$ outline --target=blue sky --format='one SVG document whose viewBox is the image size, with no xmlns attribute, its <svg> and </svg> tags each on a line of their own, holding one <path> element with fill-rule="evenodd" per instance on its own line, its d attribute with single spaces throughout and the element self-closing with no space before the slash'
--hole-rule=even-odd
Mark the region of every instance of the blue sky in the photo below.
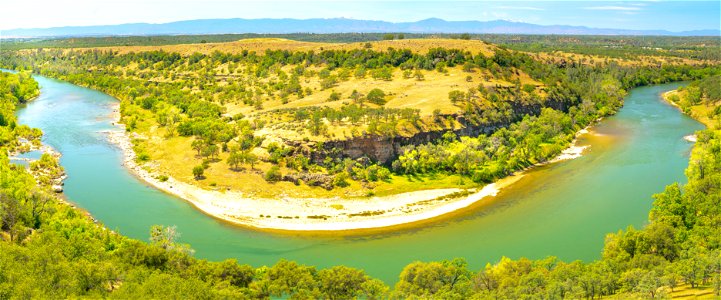
<svg viewBox="0 0 721 300">
<path fill-rule="evenodd" d="M 673 31 L 704 29 L 718 29 L 721 25 L 721 5 L 719 0 L 711 1 L 411 1 L 407 0 L 387 1 L 283 1 L 179 0 L 0 0 L 0 8 L 6 12 L 0 20 L 0 29 L 54 27 L 59 26 L 116 24 L 142 22 L 159 23 L 193 19 L 220 18 L 330 18 L 339 17 L 397 22 L 414 21 L 434 17 L 449 20 L 477 20 L 484 21 L 500 19 L 546 25 L 576 25 L 601 28 L 642 29 L 663 29 Z"/>
</svg>

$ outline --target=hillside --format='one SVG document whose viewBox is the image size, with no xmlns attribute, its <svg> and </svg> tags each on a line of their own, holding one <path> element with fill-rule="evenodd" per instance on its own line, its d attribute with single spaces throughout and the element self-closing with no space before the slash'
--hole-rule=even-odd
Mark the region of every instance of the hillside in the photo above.
<svg viewBox="0 0 721 300">
<path fill-rule="evenodd" d="M 531 165 L 549 160 L 567 147 L 575 132 L 599 116 L 610 114 L 617 109 L 625 87 L 689 75 L 678 65 L 701 62 L 687 58 L 654 57 L 623 63 L 622 59 L 579 55 L 531 54 L 509 51 L 478 40 L 440 39 L 415 39 L 352 43 L 319 43 L 277 39 L 250 39 L 233 42 L 151 46 L 125 46 L 34 51 L 21 50 L 22 60 L 7 56 L 4 65 L 15 69 L 31 62 L 37 72 L 102 90 L 121 99 L 120 118 L 132 135 L 137 162 L 159 180 L 171 179 L 210 190 L 237 191 L 252 197 L 352 197 L 382 196 L 438 188 L 474 189 Z M 535 126 L 548 121 L 560 123 L 556 128 L 537 128 L 540 140 L 528 141 L 519 126 Z M 636 73 L 634 81 L 619 82 L 622 72 Z M 487 138 L 502 142 L 505 147 L 486 147 Z M 514 129 L 512 138 L 503 132 L 490 136 L 500 128 Z M 443 141 L 453 143 L 444 150 L 432 148 Z M 438 161 L 424 155 L 442 155 L 448 158 Z M 652 72 L 660 64 L 664 65 L 662 75 Z M 590 79 L 581 74 L 596 72 Z M 420 176 L 420 182 L 408 175 Z M 602 92 L 589 86 L 603 87 Z M 510 165 L 504 161 L 513 156 Z"/>
</svg>

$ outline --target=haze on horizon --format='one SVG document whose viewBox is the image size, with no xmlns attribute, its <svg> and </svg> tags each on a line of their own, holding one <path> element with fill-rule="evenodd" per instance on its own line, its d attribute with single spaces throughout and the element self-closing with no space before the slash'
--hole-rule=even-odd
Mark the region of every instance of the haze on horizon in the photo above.
<svg viewBox="0 0 721 300">
<path fill-rule="evenodd" d="M 545 25 L 568 25 L 618 29 L 683 31 L 713 29 L 719 29 L 721 5 L 718 1 L 505 1 L 414 1 L 411 6 L 408 0 L 386 1 L 248 1 L 213 0 L 201 2 L 186 0 L 110 0 L 106 1 L 76 0 L 59 1 L 47 0 L 6 2 L 0 6 L 8 11 L 15 11 L 23 13 L 5 15 L 0 21 L 0 30 L 23 28 L 45 28 L 52 27 L 106 25 L 134 23 L 163 23 L 186 20 L 224 18 L 292 18 L 299 19 L 322 18 L 343 18 L 397 22 L 410 22 L 430 18 L 439 18 L 450 21 L 478 21 L 505 20 Z"/>
</svg>

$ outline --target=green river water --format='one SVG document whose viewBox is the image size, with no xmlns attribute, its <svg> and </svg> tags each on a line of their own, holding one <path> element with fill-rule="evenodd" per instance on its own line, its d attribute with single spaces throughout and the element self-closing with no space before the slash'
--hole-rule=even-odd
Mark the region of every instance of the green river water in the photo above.
<svg viewBox="0 0 721 300">
<path fill-rule="evenodd" d="M 133 238 L 147 240 L 150 225 L 176 225 L 183 243 L 189 243 L 196 252 L 196 257 L 217 260 L 232 258 L 254 266 L 271 265 L 283 258 L 321 267 L 344 265 L 364 269 L 369 274 L 393 285 L 404 265 L 417 260 L 428 261 L 465 257 L 474 271 L 489 262 L 496 262 L 503 256 L 537 258 L 553 255 L 565 260 L 592 260 L 600 257 L 605 234 L 633 225 L 639 227 L 645 224 L 652 201 L 651 195 L 663 190 L 664 186 L 675 181 L 683 181 L 691 145 L 681 138 L 704 127 L 660 100 L 660 93 L 676 88 L 680 84 L 669 84 L 633 89 L 625 101 L 625 106 L 618 114 L 603 121 L 580 139 L 580 144 L 591 146 L 582 157 L 534 169 L 518 182 L 503 191 L 496 197 L 465 211 L 414 228 L 385 233 L 348 236 L 311 236 L 262 232 L 233 226 L 203 214 L 181 199 L 162 193 L 133 177 L 121 164 L 121 151 L 107 142 L 102 130 L 113 129 L 110 106 L 117 100 L 100 92 L 36 75 L 41 87 L 41 96 L 18 111 L 19 122 L 42 129 L 45 142 L 62 153 L 61 163 L 69 175 L 65 187 L 66 197 L 108 227 Z"/>
</svg>

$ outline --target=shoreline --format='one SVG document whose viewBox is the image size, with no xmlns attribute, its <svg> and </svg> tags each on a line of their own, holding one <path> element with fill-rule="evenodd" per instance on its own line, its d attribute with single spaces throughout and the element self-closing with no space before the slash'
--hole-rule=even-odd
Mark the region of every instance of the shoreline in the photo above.
<svg viewBox="0 0 721 300">
<path fill-rule="evenodd" d="M 164 181 L 157 179 L 152 172 L 136 162 L 131 139 L 139 136 L 134 133 L 126 133 L 124 124 L 120 124 L 119 103 L 113 106 L 113 124 L 118 129 L 104 131 L 110 143 L 120 148 L 123 156 L 122 163 L 134 176 L 159 190 L 185 200 L 205 214 L 227 222 L 256 229 L 296 232 L 337 232 L 387 228 L 407 225 L 437 218 L 450 213 L 459 211 L 490 197 L 495 197 L 501 190 L 522 178 L 527 169 L 579 157 L 588 146 L 576 146 L 577 137 L 588 132 L 586 127 L 579 131 L 571 144 L 556 157 L 546 162 L 537 164 L 479 188 L 472 189 L 450 188 L 415 191 L 380 197 L 371 197 L 363 199 L 323 198 L 300 198 L 280 197 L 276 199 L 260 198 L 251 198 L 238 191 L 224 191 L 208 190 L 177 180 L 170 176 Z"/>
<path fill-rule="evenodd" d="M 661 98 L 664 102 L 669 104 L 675 108 L 680 112 L 685 115 L 703 124 L 707 128 L 709 128 L 709 126 L 700 120 L 694 117 L 689 113 L 688 114 L 676 103 L 670 100 L 669 97 L 672 93 L 673 94 L 677 93 L 677 88 L 676 90 L 672 90 L 665 92 L 661 94 Z M 683 137 L 684 140 L 690 143 L 696 143 L 698 139 L 696 134 L 691 134 Z"/>
</svg>

